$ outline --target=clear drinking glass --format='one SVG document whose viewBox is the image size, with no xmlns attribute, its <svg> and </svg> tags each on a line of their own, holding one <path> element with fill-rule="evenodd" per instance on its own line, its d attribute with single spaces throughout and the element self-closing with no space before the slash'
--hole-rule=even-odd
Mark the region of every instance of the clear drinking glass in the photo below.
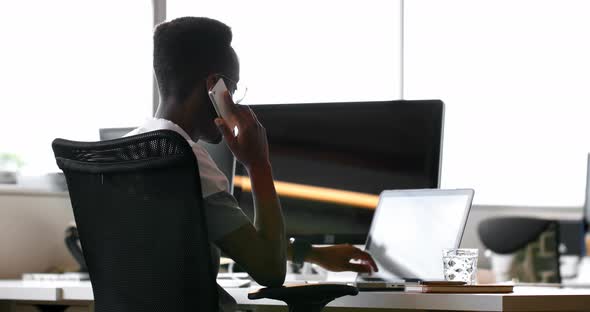
<svg viewBox="0 0 590 312">
<path fill-rule="evenodd" d="M 478 255 L 478 249 L 460 249 L 455 248 L 451 249 L 443 249 L 443 263 L 445 280 L 450 281 L 463 281 L 470 285 L 476 283 Z"/>
</svg>

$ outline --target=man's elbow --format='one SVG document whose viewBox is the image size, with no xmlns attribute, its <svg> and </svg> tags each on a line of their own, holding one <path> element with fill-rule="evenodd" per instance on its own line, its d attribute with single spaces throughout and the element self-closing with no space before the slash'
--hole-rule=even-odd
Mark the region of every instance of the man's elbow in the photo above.
<svg viewBox="0 0 590 312">
<path fill-rule="evenodd" d="M 264 267 L 263 271 L 258 274 L 252 276 L 258 284 L 267 287 L 279 287 L 283 285 L 285 280 L 286 274 L 286 262 L 277 261 L 280 262 L 273 265 L 268 265 Z"/>
<path fill-rule="evenodd" d="M 280 272 L 275 273 L 277 274 L 265 274 L 262 276 L 255 277 L 256 282 L 262 286 L 269 287 L 279 287 L 283 285 L 285 280 L 285 272 L 280 273 Z"/>
</svg>

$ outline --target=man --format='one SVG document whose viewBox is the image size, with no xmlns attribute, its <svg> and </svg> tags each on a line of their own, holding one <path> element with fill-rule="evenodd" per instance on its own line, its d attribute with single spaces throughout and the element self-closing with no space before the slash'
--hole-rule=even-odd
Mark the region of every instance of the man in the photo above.
<svg viewBox="0 0 590 312">
<path fill-rule="evenodd" d="M 220 78 L 224 79 L 231 93 L 239 80 L 239 61 L 231 45 L 232 35 L 230 28 L 221 22 L 207 18 L 185 17 L 158 25 L 154 33 L 154 70 L 160 93 L 160 104 L 154 118 L 127 135 L 162 129 L 175 130 L 188 141 L 195 153 L 198 162 L 209 236 L 213 244 L 212 256 L 215 264 L 219 263 L 219 248 L 246 270 L 259 284 L 267 286 L 280 286 L 284 282 L 287 259 L 301 259 L 315 263 L 329 270 L 367 272 L 376 269 L 376 265 L 368 254 L 350 245 L 342 245 L 319 248 L 287 242 L 281 206 L 274 187 L 265 130 L 249 107 L 235 104 L 229 121 L 218 118 L 207 93 Z M 255 210 L 254 224 L 246 217 L 229 191 L 227 178 L 220 171 L 205 150 L 194 142 L 201 140 L 218 144 L 223 138 L 238 160 L 245 166 L 251 179 Z M 234 301 L 221 288 L 220 293 L 222 309 L 229 310 L 225 305 Z M 226 124 L 237 124 L 239 132 L 236 137 Z M 226 101 L 232 101 L 231 94 L 226 94 Z M 360 260 L 360 263 L 351 263 L 350 260 Z"/>
</svg>

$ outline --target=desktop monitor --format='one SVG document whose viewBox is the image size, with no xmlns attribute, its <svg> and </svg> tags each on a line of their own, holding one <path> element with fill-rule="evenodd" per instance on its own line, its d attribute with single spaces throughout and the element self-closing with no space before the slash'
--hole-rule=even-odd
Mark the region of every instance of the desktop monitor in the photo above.
<svg viewBox="0 0 590 312">
<path fill-rule="evenodd" d="M 561 255 L 585 256 L 587 252 L 585 240 L 585 236 L 588 232 L 590 223 L 590 155 L 588 153 L 586 183 L 586 187 L 583 217 L 582 220 L 559 220 L 559 227 L 560 251 Z"/>
<path fill-rule="evenodd" d="M 586 250 L 585 237 L 589 229 L 588 227 L 590 223 L 590 154 L 588 154 L 585 196 L 585 200 L 583 208 L 583 215 L 582 219 L 570 220 L 559 220 L 559 236 L 560 244 L 559 249 L 561 255 L 576 256 L 581 257 L 585 256 L 587 252 Z"/>
<path fill-rule="evenodd" d="M 586 191 L 584 209 L 584 214 L 586 231 L 590 230 L 589 229 L 590 223 L 590 154 L 588 154 L 587 168 L 586 187 Z"/>
<path fill-rule="evenodd" d="M 379 195 L 383 190 L 435 188 L 439 186 L 444 106 L 440 100 L 424 100 L 420 101 L 396 101 L 254 105 L 250 106 L 266 129 L 275 184 L 286 220 L 287 234 L 291 237 L 299 237 L 315 243 L 364 243 L 368 232 Z M 234 182 L 236 196 L 242 209 L 250 216 L 254 215 L 249 180 L 243 167 L 238 166 Z"/>
</svg>

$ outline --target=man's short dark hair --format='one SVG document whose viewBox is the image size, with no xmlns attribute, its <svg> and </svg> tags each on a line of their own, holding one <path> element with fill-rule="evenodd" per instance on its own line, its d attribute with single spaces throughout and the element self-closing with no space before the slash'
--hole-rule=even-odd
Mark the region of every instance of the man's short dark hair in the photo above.
<svg viewBox="0 0 590 312">
<path fill-rule="evenodd" d="M 154 47 L 153 64 L 155 73 L 162 96 L 174 95 L 182 99 L 189 96 L 199 79 L 205 79 L 210 73 L 223 73 L 235 66 L 232 61 L 235 57 L 235 53 L 231 47 L 232 31 L 228 26 L 216 20 L 202 17 L 182 17 L 158 25 L 154 32 Z"/>
</svg>

